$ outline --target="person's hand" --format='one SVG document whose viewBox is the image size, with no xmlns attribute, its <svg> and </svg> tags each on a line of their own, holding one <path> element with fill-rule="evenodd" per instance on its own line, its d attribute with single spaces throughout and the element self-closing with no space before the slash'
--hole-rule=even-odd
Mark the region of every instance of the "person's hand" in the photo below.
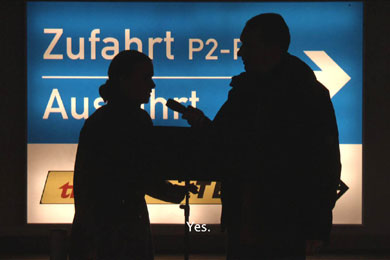
<svg viewBox="0 0 390 260">
<path fill-rule="evenodd" d="M 324 243 L 322 240 L 307 240 L 306 243 L 306 255 L 313 255 L 319 252 L 319 251 L 322 247 Z"/>
<path fill-rule="evenodd" d="M 204 114 L 200 109 L 195 108 L 191 106 L 188 106 L 185 112 L 183 113 L 182 118 L 187 120 L 187 121 L 192 127 L 196 127 L 199 128 L 203 127 L 210 121 Z"/>
<path fill-rule="evenodd" d="M 191 183 L 188 187 L 186 186 L 188 192 L 191 192 L 193 194 L 198 194 L 198 187 L 196 185 L 192 184 Z"/>
<path fill-rule="evenodd" d="M 196 185 L 192 184 L 188 185 L 190 186 L 182 185 L 174 185 L 176 188 L 177 189 L 173 192 L 174 196 L 175 199 L 171 200 L 171 202 L 175 203 L 179 203 L 183 201 L 185 197 L 189 192 L 193 194 L 197 194 L 198 192 L 198 188 Z"/>
</svg>

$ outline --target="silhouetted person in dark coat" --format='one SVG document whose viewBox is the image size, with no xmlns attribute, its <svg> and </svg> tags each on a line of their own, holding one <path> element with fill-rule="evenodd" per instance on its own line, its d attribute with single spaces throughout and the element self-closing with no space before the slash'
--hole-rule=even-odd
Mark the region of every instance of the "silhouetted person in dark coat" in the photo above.
<svg viewBox="0 0 390 260">
<path fill-rule="evenodd" d="M 183 116 L 194 127 L 211 129 L 217 141 L 220 158 L 220 170 L 223 177 L 222 190 L 222 224 L 228 231 L 228 259 L 305 259 L 305 254 L 311 254 L 318 250 L 329 237 L 332 224 L 332 210 L 335 204 L 341 169 L 337 126 L 334 111 L 328 91 L 316 78 L 312 70 L 301 60 L 287 52 L 290 41 L 289 29 L 281 16 L 277 14 L 261 14 L 248 21 L 241 35 L 242 45 L 238 53 L 245 66 L 245 72 L 232 78 L 228 99 L 219 111 L 213 121 L 208 120 L 200 110 L 190 107 Z"/>
<path fill-rule="evenodd" d="M 154 177 L 151 171 L 154 160 L 158 155 L 151 152 L 150 138 L 153 125 L 149 114 L 140 108 L 140 104 L 149 102 L 150 94 L 155 85 L 152 79 L 153 73 L 153 66 L 151 60 L 145 55 L 136 51 L 122 51 L 112 60 L 108 72 L 109 79 L 99 90 L 102 97 L 107 103 L 89 117 L 81 130 L 75 166 L 74 179 L 75 214 L 72 228 L 71 259 L 87 259 L 110 260 L 120 259 L 135 260 L 153 260 L 153 252 L 148 211 L 144 198 L 145 194 L 170 202 L 181 203 L 187 191 L 186 187 L 174 185 L 158 177 Z M 196 186 L 192 185 L 189 189 L 193 192 L 197 192 Z"/>
</svg>

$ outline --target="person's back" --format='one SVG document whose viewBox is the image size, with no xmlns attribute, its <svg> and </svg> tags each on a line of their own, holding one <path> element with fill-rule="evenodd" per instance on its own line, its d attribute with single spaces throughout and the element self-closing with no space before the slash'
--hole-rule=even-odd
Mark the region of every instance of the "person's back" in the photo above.
<svg viewBox="0 0 390 260">
<path fill-rule="evenodd" d="M 182 116 L 194 127 L 210 127 L 219 140 L 223 180 L 221 192 L 222 204 L 222 224 L 228 231 L 228 259 L 305 259 L 305 248 L 312 252 L 328 239 L 332 221 L 332 215 L 340 173 L 340 161 L 337 126 L 334 111 L 327 89 L 317 81 L 313 72 L 305 63 L 287 53 L 290 40 L 289 30 L 281 15 L 269 13 L 253 17 L 246 24 L 240 37 L 242 44 L 238 52 L 245 66 L 245 72 L 232 78 L 231 88 L 228 99 L 219 111 L 213 121 L 198 119 L 204 117 L 203 113 L 194 107 Z M 208 122 L 202 125 L 196 122 Z"/>
<path fill-rule="evenodd" d="M 109 104 L 97 110 L 86 122 L 81 132 L 75 167 L 74 180 L 75 202 L 75 219 L 73 225 L 73 234 L 75 238 L 77 247 L 81 250 L 98 247 L 103 243 L 119 243 L 112 235 L 118 236 L 118 241 L 125 238 L 133 243 L 139 240 L 137 244 L 138 255 L 145 254 L 152 250 L 149 227 L 149 219 L 144 197 L 145 191 L 142 182 L 142 172 L 138 172 L 140 160 L 148 160 L 138 153 L 143 138 L 147 138 L 147 132 L 152 126 L 151 122 L 143 110 L 137 107 L 125 108 L 119 105 Z"/>
<path fill-rule="evenodd" d="M 174 185 L 153 174 L 153 168 L 148 167 L 153 163 L 154 155 L 150 153 L 149 140 L 153 123 L 147 112 L 141 109 L 140 105 L 149 101 L 150 94 L 155 85 L 152 79 L 153 73 L 153 66 L 150 59 L 144 54 L 134 51 L 122 51 L 112 61 L 109 68 L 109 80 L 99 90 L 102 97 L 108 103 L 93 113 L 86 121 L 81 131 L 75 164 L 74 181 L 75 214 L 72 229 L 71 249 L 70 260 L 96 259 L 103 260 L 128 259 L 153 260 L 153 250 L 147 206 L 144 198 L 146 194 L 165 201 L 175 203 L 180 203 L 188 191 L 197 192 L 197 188 L 193 185 L 189 187 Z"/>
<path fill-rule="evenodd" d="M 331 217 L 329 210 L 333 207 L 336 183 L 339 171 L 338 137 L 334 114 L 328 92 L 315 78 L 313 73 L 301 60 L 287 54 L 275 69 L 263 75 L 244 73 L 233 79 L 231 92 L 228 100 L 219 112 L 213 122 L 214 126 L 219 129 L 220 135 L 236 136 L 233 144 L 224 143 L 236 167 L 228 178 L 224 180 L 223 199 L 224 209 L 222 218 L 234 241 L 232 247 L 255 248 L 255 254 L 262 252 L 271 255 L 276 254 L 287 255 L 303 253 L 295 248 L 303 250 L 305 239 L 326 239 L 330 229 Z M 240 185 L 237 184 L 237 172 L 241 173 Z M 240 192 L 230 192 L 238 185 Z M 309 222 L 314 219 L 318 221 L 311 227 Z M 333 190 L 334 194 L 320 194 Z M 322 206 L 324 211 L 317 212 Z M 317 184 L 321 180 L 321 189 Z M 318 201 L 323 196 L 324 201 Z M 329 173 L 337 174 L 332 177 Z"/>
</svg>

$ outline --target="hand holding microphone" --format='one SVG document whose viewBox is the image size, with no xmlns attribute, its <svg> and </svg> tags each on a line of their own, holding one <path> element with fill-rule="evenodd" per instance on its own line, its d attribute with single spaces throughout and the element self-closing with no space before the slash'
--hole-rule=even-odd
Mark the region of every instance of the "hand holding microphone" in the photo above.
<svg viewBox="0 0 390 260">
<path fill-rule="evenodd" d="M 181 104 L 178 102 L 172 99 L 168 99 L 166 106 L 173 110 L 182 114 L 182 118 L 187 120 L 187 121 L 192 127 L 199 128 L 207 127 L 211 124 L 211 120 L 205 116 L 203 112 L 199 109 L 195 108 L 191 106 L 186 107 Z"/>
</svg>

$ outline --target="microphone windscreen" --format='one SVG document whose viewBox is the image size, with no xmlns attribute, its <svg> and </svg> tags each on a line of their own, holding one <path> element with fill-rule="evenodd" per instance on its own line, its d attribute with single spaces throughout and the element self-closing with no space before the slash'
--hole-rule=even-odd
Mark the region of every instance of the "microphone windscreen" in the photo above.
<svg viewBox="0 0 390 260">
<path fill-rule="evenodd" d="M 180 113 L 184 113 L 185 112 L 187 108 L 178 102 L 172 99 L 168 99 L 166 105 L 169 108 L 175 111 Z"/>
</svg>

